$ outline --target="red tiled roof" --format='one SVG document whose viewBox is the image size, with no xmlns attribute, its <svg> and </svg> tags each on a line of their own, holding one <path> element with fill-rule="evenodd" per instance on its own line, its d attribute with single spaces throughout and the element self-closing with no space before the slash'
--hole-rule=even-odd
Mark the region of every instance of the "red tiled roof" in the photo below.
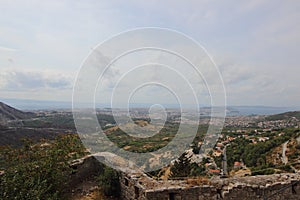
<svg viewBox="0 0 300 200">
<path fill-rule="evenodd" d="M 217 170 L 211 169 L 208 171 L 211 173 L 220 173 L 220 170 L 216 169 Z"/>
</svg>

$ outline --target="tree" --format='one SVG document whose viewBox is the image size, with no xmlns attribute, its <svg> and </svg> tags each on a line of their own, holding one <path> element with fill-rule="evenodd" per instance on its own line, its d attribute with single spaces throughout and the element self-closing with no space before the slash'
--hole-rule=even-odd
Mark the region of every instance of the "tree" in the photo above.
<svg viewBox="0 0 300 200">
<path fill-rule="evenodd" d="M 203 165 L 203 162 L 199 165 L 195 163 L 190 164 L 192 165 L 192 168 L 190 172 L 190 176 L 202 176 L 206 174 L 206 168 L 204 163 Z"/>
<path fill-rule="evenodd" d="M 193 148 L 193 153 L 195 154 L 199 154 L 201 148 L 197 145 L 194 145 Z"/>
<path fill-rule="evenodd" d="M 99 180 L 102 191 L 106 196 L 113 196 L 118 197 L 120 194 L 120 188 L 119 177 L 119 173 L 115 170 L 109 167 L 105 166 L 104 169 L 103 173 L 99 176 Z"/>
<path fill-rule="evenodd" d="M 175 161 L 173 166 L 171 168 L 171 177 L 185 177 L 189 176 L 192 168 L 192 166 L 190 158 L 191 157 L 187 157 L 187 153 L 185 152 Z"/>
</svg>

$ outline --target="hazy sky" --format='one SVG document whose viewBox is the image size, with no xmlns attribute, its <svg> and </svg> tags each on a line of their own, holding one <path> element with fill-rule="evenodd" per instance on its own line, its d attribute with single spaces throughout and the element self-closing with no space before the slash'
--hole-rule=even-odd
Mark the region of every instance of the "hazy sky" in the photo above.
<svg viewBox="0 0 300 200">
<path fill-rule="evenodd" d="M 12 1 L 0 0 L 0 98 L 15 98 L 71 101 L 73 82 L 81 64 L 93 47 L 108 38 L 122 31 L 139 27 L 160 27 L 173 29 L 185 33 L 196 40 L 205 47 L 218 66 L 224 81 L 229 105 L 260 105 L 283 106 L 300 106 L 299 79 L 300 69 L 299 63 L 300 55 L 300 1 L 259 0 L 243 1 L 189 0 L 185 1 L 173 0 L 142 0 L 116 1 L 112 0 L 102 1 L 97 0 L 91 1 Z"/>
</svg>

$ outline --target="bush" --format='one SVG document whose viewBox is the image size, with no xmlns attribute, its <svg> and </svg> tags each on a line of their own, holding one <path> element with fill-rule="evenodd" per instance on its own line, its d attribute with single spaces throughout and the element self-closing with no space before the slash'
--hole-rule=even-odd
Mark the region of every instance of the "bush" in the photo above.
<svg viewBox="0 0 300 200">
<path fill-rule="evenodd" d="M 99 176 L 99 181 L 102 192 L 107 196 L 112 196 L 119 197 L 120 195 L 120 189 L 119 174 L 117 171 L 109 167 L 105 166 L 104 169 L 103 173 Z"/>
<path fill-rule="evenodd" d="M 194 146 L 193 147 L 193 153 L 195 154 L 199 154 L 201 148 L 197 145 L 196 145 Z"/>
<path fill-rule="evenodd" d="M 77 136 L 73 135 L 66 135 L 58 137 L 55 141 L 46 144 L 48 145 L 34 144 L 29 141 L 27 141 L 23 147 L 19 149 L 13 149 L 9 147 L 4 147 L 0 149 L 0 160 L 3 160 L 1 167 L 5 172 L 0 178 L 0 193 L 1 199 L 61 199 L 64 189 L 68 182 L 69 176 L 72 170 L 68 163 L 69 160 L 84 154 L 84 150 Z M 78 154 L 72 154 L 75 150 Z"/>
<path fill-rule="evenodd" d="M 175 161 L 173 166 L 172 166 L 170 170 L 171 170 L 171 176 L 172 178 L 177 177 L 188 177 L 190 174 L 192 167 L 190 157 L 187 157 L 187 153 L 185 152 Z"/>
<path fill-rule="evenodd" d="M 264 169 L 257 171 L 252 172 L 253 177 L 254 176 L 259 175 L 270 175 L 275 173 L 275 170 L 271 168 L 267 168 L 269 169 Z"/>
<path fill-rule="evenodd" d="M 291 166 L 289 165 L 283 165 L 285 166 L 280 166 L 279 169 L 284 171 L 287 172 L 291 173 L 295 173 Z"/>
</svg>

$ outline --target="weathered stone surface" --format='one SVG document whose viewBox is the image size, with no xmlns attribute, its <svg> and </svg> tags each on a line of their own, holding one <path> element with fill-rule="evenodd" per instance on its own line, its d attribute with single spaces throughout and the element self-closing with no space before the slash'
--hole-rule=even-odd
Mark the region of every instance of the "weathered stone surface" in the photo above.
<svg viewBox="0 0 300 200">
<path fill-rule="evenodd" d="M 125 200 L 217 200 L 221 199 L 228 200 L 262 200 L 266 199 L 283 200 L 300 200 L 300 174 L 277 174 L 273 175 L 237 178 L 225 178 L 227 179 L 214 178 L 209 182 L 204 184 L 200 184 L 196 181 L 175 180 L 163 181 L 155 180 L 142 173 L 133 172 L 129 173 L 121 173 L 120 181 L 121 189 L 121 198 Z M 71 164 L 77 171 L 71 178 L 73 185 L 90 176 L 98 174 L 103 169 L 103 165 L 91 155 L 75 161 Z"/>
<path fill-rule="evenodd" d="M 74 187 L 85 179 L 86 179 L 92 176 L 97 175 L 103 170 L 103 164 L 99 162 L 96 158 L 91 155 L 89 155 L 87 156 L 73 161 L 70 164 L 73 169 L 77 172 L 70 176 L 70 182 L 69 187 L 72 188 Z"/>
<path fill-rule="evenodd" d="M 122 198 L 126 200 L 136 199 L 137 200 L 178 200 L 215 200 L 219 199 L 230 200 L 264 200 L 265 198 L 277 200 L 293 200 L 300 199 L 300 176 L 296 174 L 274 175 L 238 178 L 216 179 L 209 185 L 189 185 L 182 181 L 157 181 L 142 174 L 137 180 L 136 176 L 132 177 L 128 174 L 122 174 L 121 182 L 122 190 Z"/>
</svg>

